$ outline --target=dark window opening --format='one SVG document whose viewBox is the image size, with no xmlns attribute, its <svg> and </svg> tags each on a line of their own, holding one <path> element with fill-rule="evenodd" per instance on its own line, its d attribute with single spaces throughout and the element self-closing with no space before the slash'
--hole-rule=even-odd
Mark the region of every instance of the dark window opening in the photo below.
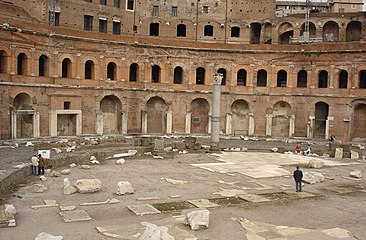
<svg viewBox="0 0 366 240">
<path fill-rule="evenodd" d="M 100 5 L 107 5 L 107 0 L 100 0 Z"/>
<path fill-rule="evenodd" d="M 113 5 L 114 7 L 119 8 L 120 8 L 120 0 L 114 0 Z"/>
<path fill-rule="evenodd" d="M 65 58 L 62 62 L 62 78 L 70 78 L 71 74 L 71 60 L 67 58 Z"/>
<path fill-rule="evenodd" d="M 339 75 L 339 88 L 347 88 L 348 82 L 348 72 L 344 70 L 342 70 Z"/>
<path fill-rule="evenodd" d="M 27 56 L 23 53 L 22 53 L 18 55 L 17 60 L 17 74 L 20 75 L 24 75 L 26 74 Z"/>
<path fill-rule="evenodd" d="M 231 30 L 231 37 L 236 37 L 236 38 L 240 37 L 240 28 L 238 27 L 232 27 Z"/>
<path fill-rule="evenodd" d="M 306 88 L 307 86 L 307 71 L 303 70 L 300 70 L 297 75 L 297 87 L 300 88 Z"/>
<path fill-rule="evenodd" d="M 202 11 L 204 13 L 208 13 L 209 11 L 209 7 L 207 6 L 203 6 Z"/>
<path fill-rule="evenodd" d="M 204 36 L 213 36 L 213 26 L 209 25 L 206 25 L 204 28 Z"/>
<path fill-rule="evenodd" d="M 54 12 L 50 11 L 49 14 L 49 25 L 52 26 L 59 26 L 60 24 L 60 12 Z"/>
<path fill-rule="evenodd" d="M 66 101 L 65 103 L 64 101 L 64 108 L 65 110 L 70 109 L 71 105 L 71 102 Z"/>
<path fill-rule="evenodd" d="M 318 88 L 327 88 L 328 86 L 328 72 L 324 70 L 322 70 L 321 72 L 320 70 L 318 84 Z"/>
<path fill-rule="evenodd" d="M 107 20 L 101 19 L 99 19 L 99 32 L 103 33 L 107 33 Z"/>
<path fill-rule="evenodd" d="M 267 85 L 267 73 L 266 71 L 262 69 L 263 70 L 259 70 L 257 74 L 257 86 L 260 87 L 266 87 Z"/>
<path fill-rule="evenodd" d="M 119 22 L 113 21 L 113 34 L 118 35 L 122 34 L 121 33 L 121 23 Z"/>
<path fill-rule="evenodd" d="M 216 72 L 223 74 L 223 77 L 221 81 L 221 85 L 226 85 L 226 69 L 221 68 Z"/>
<path fill-rule="evenodd" d="M 183 70 L 182 68 L 178 66 L 178 68 L 177 66 L 174 70 L 174 76 L 173 83 L 176 84 L 180 84 L 182 83 L 183 75 Z"/>
<path fill-rule="evenodd" d="M 159 23 L 151 23 L 150 26 L 150 36 L 159 36 Z"/>
<path fill-rule="evenodd" d="M 138 65 L 135 63 L 134 63 L 130 65 L 129 80 L 131 82 L 137 82 L 137 81 Z"/>
<path fill-rule="evenodd" d="M 44 55 L 41 55 L 39 59 L 39 76 L 45 76 L 47 75 L 48 67 L 48 57 Z"/>
<path fill-rule="evenodd" d="M 88 31 L 92 31 L 93 23 L 93 16 L 84 15 L 84 30 Z"/>
<path fill-rule="evenodd" d="M 277 74 L 277 87 L 286 87 L 287 85 L 287 72 L 284 70 L 280 70 Z"/>
<path fill-rule="evenodd" d="M 196 84 L 203 85 L 205 82 L 205 69 L 202 67 L 200 67 L 196 69 Z"/>
<path fill-rule="evenodd" d="M 237 73 L 237 85 L 240 86 L 246 86 L 247 76 L 247 71 L 244 69 L 240 69 Z"/>
<path fill-rule="evenodd" d="M 159 83 L 160 81 L 160 67 L 158 65 L 154 65 L 153 67 L 152 65 L 152 82 L 155 83 Z"/>
<path fill-rule="evenodd" d="M 177 17 L 178 15 L 178 7 L 177 6 L 173 6 L 172 9 L 172 16 Z"/>
<path fill-rule="evenodd" d="M 261 26 L 261 24 L 257 23 L 254 23 L 250 24 L 250 31 L 251 29 L 250 36 L 250 43 L 253 44 L 259 44 L 260 42 Z"/>
<path fill-rule="evenodd" d="M 159 6 L 153 6 L 152 12 L 152 16 L 159 16 Z"/>
<path fill-rule="evenodd" d="M 117 67 L 115 63 L 114 62 L 110 62 L 109 64 L 108 62 L 107 69 L 107 80 L 115 80 L 116 76 Z"/>
<path fill-rule="evenodd" d="M 177 27 L 177 37 L 186 37 L 186 25 L 182 24 L 178 24 Z"/>
<path fill-rule="evenodd" d="M 6 73 L 7 65 L 7 60 L 6 62 L 7 55 L 5 51 L 0 51 L 0 73 Z"/>
<path fill-rule="evenodd" d="M 134 0 L 127 0 L 127 9 L 130 10 L 134 10 Z"/>
<path fill-rule="evenodd" d="M 364 89 L 366 88 L 366 70 L 361 70 L 359 73 L 359 88 Z"/>
<path fill-rule="evenodd" d="M 94 65 L 93 61 L 89 60 L 85 62 L 85 79 L 93 79 L 93 78 L 92 74 L 93 76 Z"/>
</svg>

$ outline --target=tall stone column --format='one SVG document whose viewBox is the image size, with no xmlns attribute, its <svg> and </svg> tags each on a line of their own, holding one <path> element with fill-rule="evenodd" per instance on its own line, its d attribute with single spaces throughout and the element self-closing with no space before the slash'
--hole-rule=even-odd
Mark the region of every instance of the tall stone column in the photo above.
<svg viewBox="0 0 366 240">
<path fill-rule="evenodd" d="M 96 114 L 96 133 L 99 135 L 103 135 L 104 122 L 103 119 L 103 113 L 102 111 L 98 111 Z"/>
<path fill-rule="evenodd" d="M 172 132 L 172 111 L 168 111 L 167 114 L 167 121 L 166 125 L 167 124 L 166 128 L 166 132 L 167 134 L 171 134 Z"/>
<path fill-rule="evenodd" d="M 226 132 L 224 132 L 228 135 L 235 134 L 232 131 L 232 113 L 227 113 L 226 116 Z"/>
<path fill-rule="evenodd" d="M 289 137 L 292 137 L 294 135 L 295 131 L 295 115 L 291 115 L 290 119 L 289 130 Z"/>
<path fill-rule="evenodd" d="M 185 132 L 186 134 L 190 134 L 191 132 L 191 112 L 187 112 L 186 114 L 185 121 Z"/>
<path fill-rule="evenodd" d="M 147 132 L 147 111 L 142 111 L 141 116 L 142 114 L 142 122 L 141 120 L 142 126 L 142 134 L 146 134 Z"/>
<path fill-rule="evenodd" d="M 272 136 L 272 127 L 273 115 L 271 114 L 267 114 L 266 117 L 266 136 Z"/>
<path fill-rule="evenodd" d="M 250 136 L 254 135 L 255 126 L 254 115 L 253 113 L 249 113 L 249 124 L 248 135 Z"/>
<path fill-rule="evenodd" d="M 122 111 L 122 134 L 127 134 L 128 128 L 128 112 L 126 111 Z"/>
<path fill-rule="evenodd" d="M 210 141 L 211 150 L 219 150 L 219 145 L 220 125 L 220 103 L 221 89 L 220 89 L 223 76 L 224 75 L 220 73 L 216 73 L 215 75 L 214 73 L 213 91 L 212 102 L 212 107 L 211 128 L 211 143 Z"/>
<path fill-rule="evenodd" d="M 40 137 L 40 116 L 39 112 L 35 112 L 33 116 L 33 136 L 36 138 Z"/>
<path fill-rule="evenodd" d="M 309 116 L 309 121 L 307 127 L 307 138 L 312 139 L 314 136 L 315 119 L 315 116 Z"/>
<path fill-rule="evenodd" d="M 12 111 L 11 114 L 11 127 L 12 139 L 16 139 L 17 138 L 16 134 L 17 130 L 16 121 L 17 123 L 17 115 L 16 111 Z"/>
</svg>

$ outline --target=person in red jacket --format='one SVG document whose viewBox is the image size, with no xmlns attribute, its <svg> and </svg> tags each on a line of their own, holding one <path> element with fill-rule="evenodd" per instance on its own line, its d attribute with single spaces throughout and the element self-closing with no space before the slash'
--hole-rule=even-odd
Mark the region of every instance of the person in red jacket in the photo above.
<svg viewBox="0 0 366 240">
<path fill-rule="evenodd" d="M 293 175 L 296 185 L 296 192 L 302 192 L 302 182 L 303 174 L 301 170 L 299 170 L 299 166 L 297 166 L 295 171 L 294 171 Z"/>
</svg>

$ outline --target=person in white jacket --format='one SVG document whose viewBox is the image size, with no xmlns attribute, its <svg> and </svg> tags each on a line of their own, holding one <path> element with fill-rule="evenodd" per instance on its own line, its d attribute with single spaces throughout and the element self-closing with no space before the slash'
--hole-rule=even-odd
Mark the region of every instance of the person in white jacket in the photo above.
<svg viewBox="0 0 366 240">
<path fill-rule="evenodd" d="M 31 158 L 32 166 L 32 174 L 38 176 L 39 174 L 38 168 L 39 164 L 39 161 L 36 155 L 35 155 Z"/>
</svg>

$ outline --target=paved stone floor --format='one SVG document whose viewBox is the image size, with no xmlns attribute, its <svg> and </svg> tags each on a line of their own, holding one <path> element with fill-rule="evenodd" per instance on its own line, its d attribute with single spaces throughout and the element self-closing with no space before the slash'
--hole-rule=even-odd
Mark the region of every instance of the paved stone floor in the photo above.
<svg viewBox="0 0 366 240">
<path fill-rule="evenodd" d="M 100 159 L 101 165 L 91 165 L 91 169 L 71 168 L 71 174 L 58 177 L 47 176 L 47 181 L 41 181 L 38 177 L 32 176 L 19 189 L 6 199 L 6 204 L 13 204 L 19 212 L 15 215 L 17 227 L 0 228 L 0 240 L 25 240 L 34 239 L 39 233 L 43 232 L 73 240 L 126 239 L 138 239 L 144 228 L 146 222 L 168 227 L 169 233 L 177 239 L 245 239 L 250 240 L 275 239 L 279 240 L 290 239 L 366 239 L 366 210 L 365 206 L 366 184 L 365 178 L 357 179 L 349 178 L 349 172 L 359 170 L 366 174 L 364 161 L 338 160 L 327 160 L 324 167 L 320 169 L 307 169 L 306 164 L 310 158 L 288 154 L 252 152 L 227 152 L 216 154 L 191 152 L 187 154 L 163 155 L 163 159 L 142 155 L 126 159 L 125 165 L 117 165 L 115 160 Z M 196 208 L 196 204 L 206 204 L 211 214 L 209 229 L 200 231 L 192 231 L 182 223 L 184 213 Z M 63 183 L 66 176 L 73 185 L 77 179 L 99 179 L 102 183 L 101 191 L 89 194 L 76 193 L 72 195 L 63 195 Z M 298 194 L 294 190 L 294 183 L 291 175 L 296 165 L 300 165 L 304 172 L 311 171 L 320 173 L 325 176 L 324 182 L 304 186 L 304 192 Z M 129 181 L 135 190 L 134 194 L 120 196 L 116 195 L 118 181 Z M 127 207 L 146 204 L 152 206 L 144 209 L 158 209 L 154 214 L 137 215 Z M 55 200 L 57 204 L 36 209 L 31 207 L 45 204 L 45 200 Z M 65 167 L 52 170 L 60 171 L 69 167 Z M 77 212 L 63 214 L 69 210 Z M 97 202 L 101 204 L 84 204 Z"/>
</svg>

